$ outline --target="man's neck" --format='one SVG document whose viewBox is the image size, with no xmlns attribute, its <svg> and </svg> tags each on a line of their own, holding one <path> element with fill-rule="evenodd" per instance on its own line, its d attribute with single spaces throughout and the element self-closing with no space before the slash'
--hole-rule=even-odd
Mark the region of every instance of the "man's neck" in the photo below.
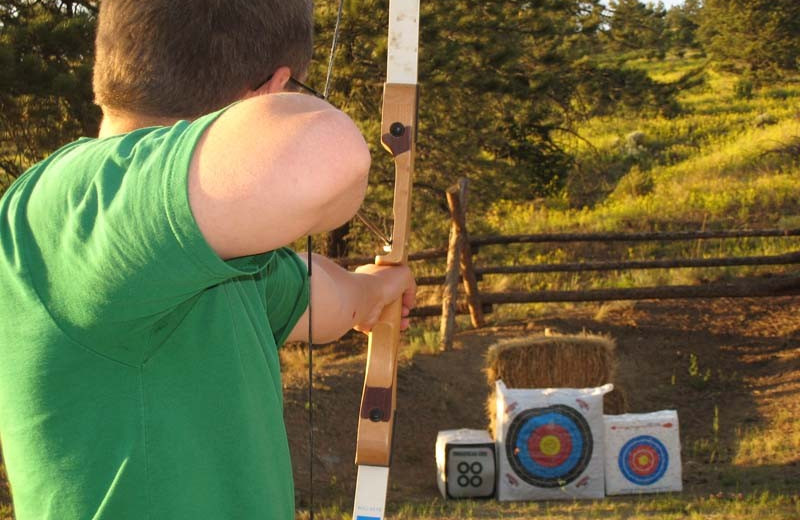
<svg viewBox="0 0 800 520">
<path fill-rule="evenodd" d="M 170 126 L 180 119 L 152 116 L 128 112 L 124 112 L 103 108 L 103 117 L 99 132 L 99 137 L 102 138 L 127 133 L 142 128 L 156 126 Z"/>
</svg>

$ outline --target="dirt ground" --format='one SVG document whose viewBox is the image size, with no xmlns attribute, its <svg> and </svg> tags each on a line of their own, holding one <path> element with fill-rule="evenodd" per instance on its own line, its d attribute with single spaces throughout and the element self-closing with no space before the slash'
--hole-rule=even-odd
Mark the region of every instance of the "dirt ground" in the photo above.
<svg viewBox="0 0 800 520">
<path fill-rule="evenodd" d="M 631 413 L 675 408 L 679 413 L 683 454 L 684 493 L 695 495 L 765 490 L 796 494 L 800 480 L 800 449 L 776 461 L 767 457 L 753 465 L 734 464 L 737 438 L 744 431 L 785 427 L 786 442 L 797 442 L 800 407 L 800 297 L 682 301 L 578 306 L 573 308 L 555 307 L 547 317 L 459 333 L 455 350 L 437 355 L 418 354 L 402 363 L 399 372 L 398 416 L 390 492 L 390 501 L 427 501 L 439 495 L 435 483 L 434 444 L 438 430 L 458 428 L 485 428 L 488 421 L 483 407 L 489 390 L 483 371 L 486 348 L 501 339 L 541 333 L 547 327 L 563 333 L 590 332 L 613 336 L 618 346 L 619 380 L 627 395 Z M 351 503 L 355 480 L 354 454 L 356 419 L 363 377 L 365 344 L 359 336 L 347 341 L 317 349 L 315 368 L 315 461 L 314 490 L 317 505 L 336 504 L 347 512 Z M 308 458 L 307 385 L 302 351 L 287 352 L 285 377 L 286 417 L 295 467 L 298 507 L 308 506 Z M 8 504 L 7 488 L 0 478 L 0 506 Z M 697 360 L 696 376 L 690 374 L 691 357 Z"/>
<path fill-rule="evenodd" d="M 628 396 L 628 412 L 678 409 L 680 423 L 685 494 L 698 495 L 763 491 L 797 493 L 800 476 L 800 453 L 774 461 L 768 454 L 756 464 L 733 464 L 739 438 L 747 431 L 769 431 L 772 427 L 797 430 L 800 420 L 776 421 L 776 417 L 797 418 L 800 411 L 800 297 L 649 302 L 580 306 L 567 310 L 555 308 L 550 316 L 458 334 L 455 350 L 437 355 L 419 354 L 402 364 L 399 371 L 398 410 L 390 493 L 392 501 L 426 501 L 436 497 L 434 446 L 438 430 L 461 428 L 485 429 L 488 423 L 483 407 L 489 390 L 483 371 L 486 348 L 501 339 L 542 333 L 545 327 L 564 333 L 591 332 L 612 336 L 617 342 L 619 382 Z M 364 346 L 357 340 L 321 348 L 317 353 L 314 403 L 316 440 L 314 486 L 316 504 L 338 504 L 347 511 L 355 484 L 354 451 L 356 419 L 363 376 Z M 291 369 L 285 379 L 286 415 L 295 466 L 298 506 L 305 507 L 308 499 L 308 432 L 305 372 Z M 797 442 L 800 432 L 785 431 L 787 442 Z M 693 356 L 696 360 L 696 370 L 690 369 Z"/>
</svg>

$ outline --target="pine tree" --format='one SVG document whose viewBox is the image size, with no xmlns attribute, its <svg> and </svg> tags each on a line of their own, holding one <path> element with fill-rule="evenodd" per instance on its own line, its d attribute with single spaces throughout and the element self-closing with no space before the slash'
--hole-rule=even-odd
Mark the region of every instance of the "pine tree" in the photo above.
<svg viewBox="0 0 800 520">
<path fill-rule="evenodd" d="M 95 134 L 99 119 L 99 111 L 92 102 L 91 82 L 94 24 L 97 2 L 85 1 L 48 1 L 13 0 L 0 2 L 0 193 L 24 170 L 59 146 L 80 136 Z"/>
<path fill-rule="evenodd" d="M 645 4 L 637 0 L 611 0 L 608 7 L 611 13 L 608 32 L 611 49 L 620 52 L 629 52 L 634 51 L 649 56 L 663 57 L 668 43 L 664 36 L 666 11 L 662 3 L 654 4 Z"/>
<path fill-rule="evenodd" d="M 700 29 L 701 42 L 713 58 L 735 70 L 755 76 L 766 77 L 780 76 L 788 72 L 797 72 L 800 65 L 800 2 L 793 0 L 707 0 L 702 10 Z"/>
<path fill-rule="evenodd" d="M 700 0 L 685 0 L 683 4 L 677 5 L 670 8 L 666 14 L 665 21 L 667 34 L 670 47 L 681 52 L 687 49 L 700 49 L 700 44 L 697 39 L 697 33 L 699 28 L 702 5 Z"/>
<path fill-rule="evenodd" d="M 605 21 L 600 0 L 542 0 L 534 3 L 446 0 L 423 3 L 420 42 L 420 71 L 421 99 L 415 203 L 418 213 L 427 217 L 416 221 L 414 237 L 427 244 L 441 243 L 447 230 L 444 192 L 460 175 L 471 178 L 470 207 L 475 213 L 503 199 L 522 203 L 559 191 L 573 160 L 558 144 L 557 133 L 571 130 L 574 121 L 622 103 L 633 108 L 670 104 L 672 94 L 660 88 L 639 72 L 622 68 L 618 63 L 599 63 L 602 50 L 601 34 Z M 371 184 L 366 210 L 377 220 L 388 218 L 394 169 L 379 145 L 378 133 L 381 87 L 385 75 L 386 3 L 375 0 L 351 0 L 347 5 L 335 65 L 331 100 L 359 123 L 374 151 Z M 335 0 L 317 3 L 319 25 L 317 62 L 309 81 L 322 83 L 335 11 Z M 366 233 L 359 228 L 358 232 L 338 234 L 349 237 L 353 250 L 368 250 L 368 246 L 352 242 Z M 636 84 L 637 91 L 631 96 L 624 91 L 627 84 Z"/>
</svg>

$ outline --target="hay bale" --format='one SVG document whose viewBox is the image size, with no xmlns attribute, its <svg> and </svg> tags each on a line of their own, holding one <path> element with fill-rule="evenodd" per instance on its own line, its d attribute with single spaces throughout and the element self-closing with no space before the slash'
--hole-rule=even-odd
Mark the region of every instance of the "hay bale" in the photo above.
<svg viewBox="0 0 800 520">
<path fill-rule="evenodd" d="M 625 413 L 626 399 L 623 391 L 616 385 L 616 344 L 611 338 L 597 335 L 582 334 L 578 335 L 551 335 L 516 338 L 500 342 L 491 347 L 487 353 L 486 371 L 487 381 L 492 387 L 487 404 L 487 411 L 490 421 L 490 430 L 494 435 L 495 415 L 494 383 L 502 379 L 509 388 L 586 388 L 600 386 L 610 382 L 615 384 L 615 389 L 604 397 L 604 412 L 616 414 Z"/>
<path fill-rule="evenodd" d="M 612 339 L 601 336 L 585 334 L 586 335 L 554 335 L 517 338 L 500 342 L 491 347 L 488 351 L 486 373 L 489 384 L 494 385 L 495 381 L 502 379 L 509 388 L 553 388 L 562 387 L 579 388 L 599 386 L 610 381 L 616 369 L 614 360 L 615 344 Z"/>
</svg>

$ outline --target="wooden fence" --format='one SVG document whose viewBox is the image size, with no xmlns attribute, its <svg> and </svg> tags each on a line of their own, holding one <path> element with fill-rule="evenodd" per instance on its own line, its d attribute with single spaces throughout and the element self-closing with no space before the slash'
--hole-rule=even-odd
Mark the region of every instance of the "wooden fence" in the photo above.
<svg viewBox="0 0 800 520">
<path fill-rule="evenodd" d="M 452 221 L 448 248 L 426 250 L 409 255 L 410 261 L 446 258 L 446 274 L 417 278 L 418 285 L 444 285 L 441 305 L 420 306 L 413 311 L 412 316 L 441 316 L 441 346 L 446 350 L 451 347 L 456 315 L 469 313 L 473 328 L 485 325 L 485 314 L 491 311 L 493 305 L 515 303 L 559 302 L 738 297 L 763 297 L 800 294 L 800 276 L 787 275 L 753 278 L 741 278 L 725 282 L 712 282 L 695 285 L 673 285 L 627 288 L 574 290 L 551 290 L 520 292 L 480 292 L 478 282 L 484 275 L 501 274 L 607 271 L 623 271 L 635 269 L 651 269 L 786 265 L 800 263 L 800 250 L 786 254 L 711 258 L 672 258 L 651 260 L 591 261 L 504 266 L 473 266 L 473 258 L 480 246 L 531 243 L 564 243 L 659 242 L 697 240 L 773 237 L 800 237 L 800 229 L 782 229 L 612 233 L 548 233 L 527 235 L 470 237 L 465 223 L 467 182 L 463 179 L 446 193 Z M 341 259 L 342 265 L 357 265 L 373 261 L 367 257 Z M 463 285 L 465 300 L 459 301 L 458 290 L 459 282 Z"/>
</svg>

